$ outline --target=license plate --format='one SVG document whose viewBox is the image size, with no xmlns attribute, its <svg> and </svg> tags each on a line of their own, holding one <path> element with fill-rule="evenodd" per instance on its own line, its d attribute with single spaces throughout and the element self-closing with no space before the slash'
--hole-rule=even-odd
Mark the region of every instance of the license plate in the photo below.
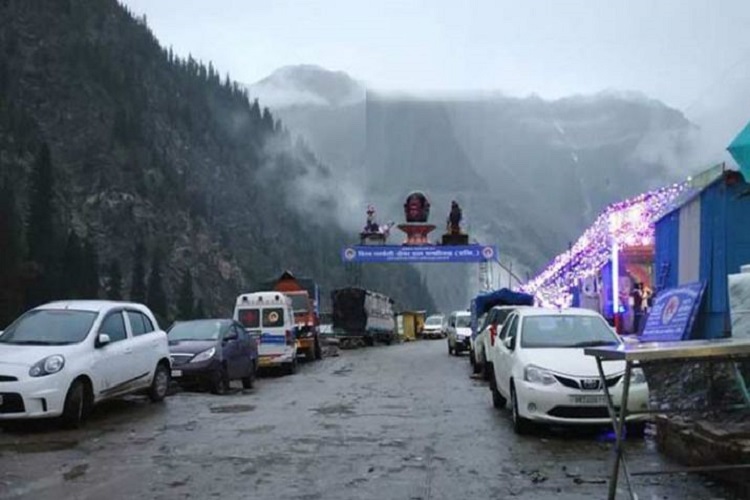
<svg viewBox="0 0 750 500">
<path fill-rule="evenodd" d="M 587 405 L 606 406 L 606 395 L 576 395 L 571 397 L 572 402 L 579 405 Z"/>
<path fill-rule="evenodd" d="M 171 372 L 171 376 L 174 378 L 183 376 L 182 375 L 182 371 L 180 370 L 172 370 Z"/>
<path fill-rule="evenodd" d="M 272 359 L 270 358 L 260 358 L 259 361 L 259 365 L 257 366 L 268 366 L 272 364 Z"/>
</svg>

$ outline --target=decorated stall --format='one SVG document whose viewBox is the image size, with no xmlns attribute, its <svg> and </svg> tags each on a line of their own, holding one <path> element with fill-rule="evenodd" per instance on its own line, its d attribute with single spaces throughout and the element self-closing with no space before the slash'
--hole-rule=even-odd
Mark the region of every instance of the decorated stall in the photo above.
<svg viewBox="0 0 750 500">
<path fill-rule="evenodd" d="M 684 182 L 667 186 L 609 206 L 570 248 L 567 252 L 560 254 L 539 274 L 521 287 L 521 291 L 535 296 L 537 303 L 545 306 L 560 307 L 579 306 L 596 310 L 612 321 L 621 332 L 631 333 L 640 329 L 643 323 L 636 313 L 647 309 L 650 297 L 658 284 L 658 275 L 654 267 L 654 221 L 679 197 L 692 189 L 692 179 Z"/>
</svg>

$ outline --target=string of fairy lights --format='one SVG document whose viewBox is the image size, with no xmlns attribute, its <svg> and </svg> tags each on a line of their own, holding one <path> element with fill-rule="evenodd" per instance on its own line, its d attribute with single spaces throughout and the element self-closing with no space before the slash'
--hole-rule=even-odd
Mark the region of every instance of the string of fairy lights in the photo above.
<svg viewBox="0 0 750 500">
<path fill-rule="evenodd" d="M 644 193 L 633 198 L 608 206 L 572 246 L 570 250 L 559 255 L 540 273 L 521 287 L 521 291 L 535 296 L 542 306 L 567 307 L 572 303 L 572 288 L 582 279 L 593 276 L 611 259 L 613 242 L 623 249 L 630 247 L 649 246 L 654 245 L 654 226 L 656 221 L 668 212 L 670 207 L 674 206 L 679 199 L 690 195 L 692 184 L 689 180 Z"/>
</svg>

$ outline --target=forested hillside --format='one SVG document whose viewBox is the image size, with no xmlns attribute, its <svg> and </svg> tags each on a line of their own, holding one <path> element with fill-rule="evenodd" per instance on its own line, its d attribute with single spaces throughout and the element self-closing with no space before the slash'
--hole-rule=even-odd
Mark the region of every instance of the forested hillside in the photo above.
<svg viewBox="0 0 750 500">
<path fill-rule="evenodd" d="M 319 280 L 326 290 L 346 283 L 348 274 L 339 260 L 338 248 L 352 238 L 336 226 L 337 203 L 331 174 L 301 142 L 293 141 L 289 132 L 229 77 L 214 68 L 161 47 L 146 25 L 113 0 L 1 0 L 0 5 L 0 311 L 0 325 L 4 325 L 25 308 L 55 298 L 96 297 L 126 298 L 147 302 L 165 322 L 178 317 L 228 314 L 238 291 L 287 269 Z M 414 268 L 365 268 L 361 283 L 393 296 L 403 307 L 432 309 L 431 299 Z M 307 178 L 332 189 L 301 197 L 297 180 Z"/>
</svg>

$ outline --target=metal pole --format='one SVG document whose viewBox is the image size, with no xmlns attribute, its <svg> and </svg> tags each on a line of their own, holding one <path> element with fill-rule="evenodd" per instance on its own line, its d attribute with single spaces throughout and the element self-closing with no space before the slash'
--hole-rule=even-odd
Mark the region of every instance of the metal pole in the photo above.
<svg viewBox="0 0 750 500">
<path fill-rule="evenodd" d="M 523 282 L 517 275 L 513 273 L 512 269 L 510 269 L 504 265 L 503 265 L 498 256 L 498 257 L 495 258 L 495 262 L 504 270 L 509 273 L 512 278 L 515 279 L 518 284 L 522 284 Z"/>
<path fill-rule="evenodd" d="M 511 283 L 512 275 L 512 261 L 510 261 L 509 266 L 508 287 L 508 288 L 512 288 L 512 281 Z"/>
<path fill-rule="evenodd" d="M 624 378 L 619 419 L 617 423 L 616 433 L 615 456 L 610 479 L 608 499 L 613 500 L 616 498 L 619 470 L 621 460 L 625 466 L 625 461 L 623 455 L 624 450 L 623 445 L 624 441 L 625 423 L 626 418 L 631 375 L 632 371 L 632 362 L 627 360 Z M 624 472 L 631 499 L 635 499 L 627 469 Z"/>
</svg>

